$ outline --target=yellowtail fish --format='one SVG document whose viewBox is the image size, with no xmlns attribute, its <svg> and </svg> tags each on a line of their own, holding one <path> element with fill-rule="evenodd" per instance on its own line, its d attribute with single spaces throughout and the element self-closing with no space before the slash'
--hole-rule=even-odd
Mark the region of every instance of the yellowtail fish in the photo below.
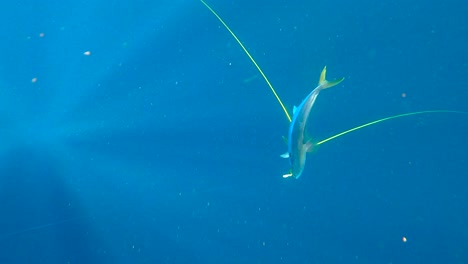
<svg viewBox="0 0 468 264">
<path fill-rule="evenodd" d="M 294 107 L 292 120 L 289 127 L 287 144 L 288 142 L 288 152 L 282 155 L 283 158 L 289 158 L 290 166 L 290 172 L 282 176 L 285 178 L 290 177 L 299 178 L 301 175 L 304 169 L 306 158 L 306 154 L 311 151 L 314 145 L 311 139 L 306 136 L 306 132 L 305 130 L 307 121 L 311 110 L 320 91 L 337 85 L 345 79 L 343 78 L 333 81 L 326 81 L 326 67 L 325 65 L 321 73 L 318 85 L 302 102 L 298 107 Z"/>
<path fill-rule="evenodd" d="M 291 123 L 289 127 L 288 140 L 288 152 L 280 156 L 285 158 L 289 158 L 291 170 L 289 174 L 284 174 L 282 178 L 287 178 L 292 177 L 296 179 L 300 177 L 305 165 L 306 157 L 306 153 L 312 150 L 313 147 L 331 141 L 349 133 L 383 122 L 394 119 L 418 115 L 436 113 L 444 113 L 468 115 L 468 112 L 449 110 L 430 110 L 405 113 L 387 117 L 372 121 L 344 131 L 317 142 L 313 143 L 306 135 L 305 128 L 305 123 L 318 94 L 322 90 L 336 85 L 341 82 L 344 78 L 331 82 L 325 80 L 326 71 L 326 67 L 322 72 L 319 84 L 304 100 L 299 107 L 295 108 L 292 119 L 281 99 L 272 85 L 258 64 L 244 45 L 236 35 L 224 21 L 204 0 L 200 0 L 203 5 L 213 14 L 232 36 L 242 49 L 265 81 L 281 107 L 287 119 Z"/>
</svg>

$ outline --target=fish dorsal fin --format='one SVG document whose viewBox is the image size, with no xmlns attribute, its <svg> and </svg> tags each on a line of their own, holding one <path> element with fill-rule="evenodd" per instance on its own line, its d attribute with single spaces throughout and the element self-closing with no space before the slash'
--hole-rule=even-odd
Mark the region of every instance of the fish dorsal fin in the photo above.
<svg viewBox="0 0 468 264">
<path fill-rule="evenodd" d="M 297 107 L 295 106 L 293 106 L 293 115 L 296 113 Z"/>
</svg>

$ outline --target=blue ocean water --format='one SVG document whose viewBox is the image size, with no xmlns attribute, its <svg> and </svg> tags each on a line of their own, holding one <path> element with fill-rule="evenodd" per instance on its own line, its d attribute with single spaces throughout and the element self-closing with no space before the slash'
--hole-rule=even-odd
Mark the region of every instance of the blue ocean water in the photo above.
<svg viewBox="0 0 468 264">
<path fill-rule="evenodd" d="M 288 170 L 288 162 L 278 156 L 287 150 L 282 138 L 290 125 L 264 80 L 230 34 L 200 1 L 41 1 L 21 0 L 1 3 L 0 106 L 0 263 L 396 263 L 468 263 L 467 156 L 468 115 L 441 113 L 406 117 L 377 124 L 327 142 L 308 156 L 305 172 L 298 180 L 281 178 Z M 322 67 L 327 64 L 329 80 L 345 76 L 345 82 L 321 93 L 309 118 L 308 133 L 318 141 L 358 125 L 384 117 L 414 111 L 442 109 L 468 111 L 467 2 L 459 0 L 409 1 L 239 1 L 208 1 L 238 36 L 269 78 L 290 112 L 316 85 Z"/>
</svg>

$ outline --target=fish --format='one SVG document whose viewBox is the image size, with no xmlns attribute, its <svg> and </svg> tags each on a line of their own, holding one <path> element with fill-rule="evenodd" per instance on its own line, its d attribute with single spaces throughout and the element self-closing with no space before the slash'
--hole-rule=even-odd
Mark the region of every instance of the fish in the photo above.
<svg viewBox="0 0 468 264">
<path fill-rule="evenodd" d="M 360 125 L 336 134 L 320 141 L 312 142 L 305 132 L 306 122 L 311 109 L 320 91 L 334 86 L 345 80 L 343 78 L 329 83 L 325 78 L 326 72 L 326 66 L 322 71 L 321 77 L 318 85 L 304 100 L 299 107 L 295 108 L 293 115 L 295 120 L 293 120 L 281 99 L 263 71 L 247 49 L 237 36 L 220 16 L 204 0 L 200 0 L 203 5 L 214 15 L 239 45 L 256 68 L 270 89 L 272 93 L 281 107 L 287 119 L 290 123 L 288 137 L 284 138 L 288 147 L 288 152 L 282 155 L 283 158 L 289 158 L 290 164 L 290 172 L 283 175 L 283 178 L 292 177 L 296 179 L 300 177 L 304 169 L 306 158 L 306 154 L 321 145 L 348 134 L 373 125 L 395 119 L 417 115 L 440 113 L 462 114 L 468 116 L 468 112 L 452 110 L 430 110 L 411 112 L 386 117 Z M 250 77 L 243 82 L 247 83 L 257 76 Z"/>
<path fill-rule="evenodd" d="M 281 155 L 281 157 L 289 159 L 290 167 L 290 172 L 283 175 L 283 178 L 292 177 L 298 179 L 301 175 L 304 169 L 306 161 L 306 154 L 314 149 L 314 143 L 311 138 L 307 136 L 306 129 L 307 121 L 311 110 L 319 94 L 322 90 L 330 88 L 339 84 L 345 79 L 343 77 L 337 80 L 331 81 L 326 80 L 326 65 L 321 73 L 318 85 L 301 103 L 298 107 L 293 107 L 293 116 L 289 128 L 287 140 L 288 150 L 287 152 Z"/>
</svg>

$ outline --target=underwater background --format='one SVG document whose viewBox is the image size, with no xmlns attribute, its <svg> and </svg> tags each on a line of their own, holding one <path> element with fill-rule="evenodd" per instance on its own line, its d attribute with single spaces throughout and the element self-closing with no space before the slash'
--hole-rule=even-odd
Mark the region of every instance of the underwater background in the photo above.
<svg viewBox="0 0 468 264">
<path fill-rule="evenodd" d="M 289 122 L 263 79 L 231 35 L 200 1 L 173 0 L 93 1 L 43 1 L 21 0 L 1 3 L 0 104 L 0 263 L 401 263 L 468 263 L 468 140 L 468 115 L 453 113 L 426 114 L 391 120 L 359 130 L 328 142 L 309 155 L 305 170 L 300 179 L 282 179 L 289 162 L 278 156 L 287 150 L 281 136 L 286 136 Z M 343 83 L 320 94 L 308 122 L 308 134 L 318 141 L 358 125 L 384 117 L 414 111 L 442 109 L 468 111 L 468 19 L 468 2 L 460 0 L 364 1 L 323 0 L 315 1 L 213 1 L 207 1 L 235 32 L 267 75 L 290 112 L 316 86 L 322 66 L 328 66 L 328 79 L 346 77 Z"/>
</svg>

